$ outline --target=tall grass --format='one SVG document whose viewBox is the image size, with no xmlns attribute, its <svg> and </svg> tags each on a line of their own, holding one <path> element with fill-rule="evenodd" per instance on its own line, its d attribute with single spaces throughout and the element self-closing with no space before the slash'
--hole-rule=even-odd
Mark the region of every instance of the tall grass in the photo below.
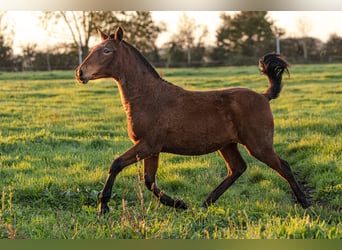
<svg viewBox="0 0 342 250">
<path fill-rule="evenodd" d="M 117 178 L 113 188 L 114 194 L 110 202 L 111 211 L 104 217 L 98 217 L 99 193 L 103 187 L 110 162 L 131 146 L 126 130 L 126 120 L 116 85 L 112 80 L 99 80 L 83 86 L 76 84 L 73 72 L 54 72 L 0 73 L 0 189 L 1 194 L 0 238 L 68 239 L 119 238 L 196 238 L 224 239 L 241 238 L 342 238 L 341 212 L 342 196 L 342 102 L 342 82 L 341 65 L 300 65 L 291 67 L 291 78 L 284 78 L 285 85 L 280 97 L 271 103 L 275 121 L 275 149 L 280 156 L 288 161 L 315 206 L 305 210 L 295 204 L 288 186 L 276 173 L 252 157 L 241 147 L 242 154 L 248 165 L 247 170 L 209 210 L 199 207 L 207 195 L 220 183 L 227 173 L 224 162 L 217 153 L 201 156 L 187 157 L 162 153 L 156 181 L 164 192 L 175 198 L 183 198 L 190 209 L 179 211 L 162 205 L 144 186 L 140 173 L 141 162 L 124 170 Z M 246 87 L 262 93 L 267 85 L 266 79 L 258 72 L 257 67 L 220 67 L 199 69 L 162 69 L 165 78 L 169 81 L 188 89 L 200 90 L 231 87 Z"/>
</svg>

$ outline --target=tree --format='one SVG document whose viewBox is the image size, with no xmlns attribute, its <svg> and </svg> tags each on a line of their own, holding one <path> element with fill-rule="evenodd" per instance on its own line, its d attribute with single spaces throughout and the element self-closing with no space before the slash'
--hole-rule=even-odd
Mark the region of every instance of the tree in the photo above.
<svg viewBox="0 0 342 250">
<path fill-rule="evenodd" d="M 137 11 L 135 12 L 125 12 L 119 19 L 119 23 L 123 28 L 125 32 L 125 39 L 136 47 L 149 59 L 155 62 L 159 60 L 158 49 L 156 45 L 156 41 L 160 33 L 164 32 L 166 29 L 163 24 L 157 24 L 153 21 L 151 12 Z"/>
<path fill-rule="evenodd" d="M 228 53 L 241 54 L 245 56 L 253 57 L 260 56 L 267 52 L 271 51 L 275 49 L 275 35 L 273 31 L 273 22 L 268 20 L 266 11 L 242 11 L 234 16 L 224 13 L 221 14 L 222 23 L 217 30 L 216 35 L 217 43 L 217 47 L 226 51 L 226 57 Z"/>
<path fill-rule="evenodd" d="M 75 69 L 78 64 L 77 56 L 78 52 L 78 48 L 72 44 L 66 43 L 60 43 L 55 45 L 51 48 L 40 49 L 37 44 L 27 44 L 23 46 L 22 67 L 23 70 L 37 70 L 42 71 L 49 70 L 66 70 Z"/>
<path fill-rule="evenodd" d="M 154 23 L 150 12 L 136 12 L 114 11 L 60 11 L 56 12 L 44 12 L 41 18 L 46 28 L 47 27 L 57 23 L 61 24 L 62 21 L 68 28 L 69 32 L 76 47 L 81 46 L 83 55 L 87 55 L 89 52 L 89 45 L 90 39 L 93 35 L 97 35 L 97 28 L 100 28 L 104 32 L 110 34 L 114 32 L 116 26 L 121 25 L 125 31 L 125 36 L 127 40 L 136 45 L 136 47 L 144 53 L 148 53 L 156 51 L 155 43 L 159 33 L 163 31 L 163 29 Z"/>
<path fill-rule="evenodd" d="M 7 38 L 12 37 L 8 35 L 6 36 L 7 33 L 11 33 L 10 29 L 9 28 L 5 22 L 5 18 L 6 12 L 0 12 L 0 68 L 8 70 L 10 70 L 12 66 L 12 43 L 14 42 Z"/>
<path fill-rule="evenodd" d="M 318 61 L 321 59 L 321 55 L 324 47 L 324 45 L 322 41 L 316 38 L 310 37 L 303 37 L 299 38 L 285 38 L 281 40 L 281 52 L 293 63 L 297 62 L 298 63 L 302 63 L 309 60 L 312 61 Z M 304 48 L 303 46 L 304 42 L 306 45 L 307 55 L 305 59 L 303 56 L 304 52 Z"/>
<path fill-rule="evenodd" d="M 187 14 L 183 13 L 178 22 L 178 29 L 176 34 L 173 34 L 169 42 L 168 41 L 169 49 L 169 58 L 173 64 L 177 58 L 177 62 L 182 62 L 186 61 L 187 65 L 191 65 L 194 62 L 201 62 L 203 59 L 205 53 L 204 40 L 208 35 L 208 30 L 206 26 L 197 25 L 195 19 L 191 19 Z"/>
<path fill-rule="evenodd" d="M 341 37 L 336 34 L 331 34 L 329 37 L 329 38 L 325 45 L 325 53 L 328 57 L 330 62 L 331 62 L 333 57 L 340 57 L 342 54 L 342 37 Z"/>
<path fill-rule="evenodd" d="M 191 48 L 192 48 L 194 44 L 195 36 L 194 34 L 197 27 L 196 23 L 194 19 L 190 19 L 184 12 L 178 23 L 178 28 L 179 34 L 177 34 L 176 39 L 181 43 L 182 43 L 186 50 L 187 58 L 187 63 L 190 64 L 191 62 Z"/>
<path fill-rule="evenodd" d="M 97 28 L 100 27 L 106 30 L 107 23 L 106 25 L 105 20 L 111 21 L 115 17 L 109 12 L 83 11 L 58 11 L 54 12 L 44 12 L 40 17 L 45 28 L 49 28 L 53 33 L 53 27 L 62 24 L 66 25 L 70 35 L 76 47 L 81 47 L 83 56 L 89 54 L 89 43 L 91 36 L 97 33 Z"/>
<path fill-rule="evenodd" d="M 297 19 L 297 24 L 296 26 L 299 32 L 301 37 L 308 37 L 308 34 L 312 27 L 311 22 L 311 21 L 304 17 L 302 17 Z M 301 42 L 301 44 L 303 48 L 303 53 L 304 60 L 307 60 L 308 58 L 308 52 L 307 43 L 307 39 L 302 39 Z"/>
<path fill-rule="evenodd" d="M 232 19 L 231 15 L 225 13 L 221 13 L 220 17 L 222 22 L 220 26 L 218 28 L 216 32 L 217 47 L 221 49 L 223 49 L 227 51 L 227 52 L 231 51 L 234 47 L 235 46 L 234 42 L 231 38 L 231 30 L 230 30 L 232 26 Z"/>
<path fill-rule="evenodd" d="M 38 45 L 36 44 L 26 44 L 23 48 L 23 69 L 26 70 L 35 70 L 34 65 L 34 61 L 36 60 L 37 50 Z"/>
<path fill-rule="evenodd" d="M 182 65 L 183 62 L 185 62 L 186 54 L 181 45 L 174 41 L 170 41 L 172 42 L 169 42 L 169 46 L 170 46 L 167 53 L 167 67 L 171 65 L 172 66 L 177 66 Z"/>
<path fill-rule="evenodd" d="M 12 52 L 12 48 L 6 45 L 4 38 L 4 36 L 0 34 L 0 68 L 2 69 L 6 69 L 6 70 L 10 69 L 12 60 L 11 61 Z"/>
</svg>

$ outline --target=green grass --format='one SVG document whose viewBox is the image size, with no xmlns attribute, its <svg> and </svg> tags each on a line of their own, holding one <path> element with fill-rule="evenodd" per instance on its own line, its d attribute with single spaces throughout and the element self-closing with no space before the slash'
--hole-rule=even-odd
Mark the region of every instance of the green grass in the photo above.
<svg viewBox="0 0 342 250">
<path fill-rule="evenodd" d="M 166 193 L 176 198 L 183 198 L 190 209 L 181 211 L 161 205 L 144 186 L 138 174 L 141 162 L 126 168 L 117 178 L 113 188 L 115 195 L 110 202 L 111 211 L 106 217 L 98 217 L 98 194 L 102 190 L 110 162 L 132 145 L 127 135 L 125 115 L 116 84 L 111 80 L 99 80 L 83 86 L 77 84 L 73 72 L 48 72 L 4 73 L 0 74 L 0 226 L 0 238 L 66 239 L 131 238 L 201 238 L 220 239 L 243 238 L 342 238 L 342 101 L 342 65 L 298 65 L 291 68 L 291 78 L 284 77 L 284 88 L 279 98 L 271 102 L 275 123 L 275 149 L 280 156 L 289 162 L 299 182 L 304 183 L 314 206 L 306 210 L 294 204 L 291 192 L 286 182 L 273 171 L 252 157 L 241 147 L 241 152 L 248 165 L 247 170 L 217 202 L 214 206 L 204 210 L 200 206 L 206 197 L 223 179 L 227 172 L 224 162 L 217 153 L 201 156 L 187 157 L 162 153 L 157 176 L 158 185 Z M 246 87 L 262 93 L 267 87 L 267 80 L 255 67 L 230 67 L 187 69 L 163 69 L 164 78 L 187 89 L 201 90 L 231 87 Z"/>
</svg>

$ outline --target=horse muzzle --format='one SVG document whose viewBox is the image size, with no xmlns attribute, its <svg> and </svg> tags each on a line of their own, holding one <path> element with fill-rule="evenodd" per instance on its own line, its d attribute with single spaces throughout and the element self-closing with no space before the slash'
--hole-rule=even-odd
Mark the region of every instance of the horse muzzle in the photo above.
<svg viewBox="0 0 342 250">
<path fill-rule="evenodd" d="M 76 76 L 76 78 L 80 84 L 85 84 L 90 80 L 86 77 L 85 77 L 83 72 L 80 68 L 79 66 L 76 70 L 75 74 Z"/>
</svg>

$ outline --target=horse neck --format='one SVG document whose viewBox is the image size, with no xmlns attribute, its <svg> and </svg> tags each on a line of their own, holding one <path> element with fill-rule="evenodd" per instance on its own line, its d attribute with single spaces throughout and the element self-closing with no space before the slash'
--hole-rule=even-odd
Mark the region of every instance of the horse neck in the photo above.
<svg viewBox="0 0 342 250">
<path fill-rule="evenodd" d="M 122 101 L 126 109 L 126 105 L 141 105 L 144 100 L 153 97 L 156 90 L 160 88 L 163 81 L 148 62 L 143 58 L 141 54 L 137 51 L 130 45 L 124 42 L 123 43 L 123 50 L 121 54 L 120 63 L 120 67 L 119 72 L 117 77 L 115 77 L 119 87 Z"/>
</svg>

